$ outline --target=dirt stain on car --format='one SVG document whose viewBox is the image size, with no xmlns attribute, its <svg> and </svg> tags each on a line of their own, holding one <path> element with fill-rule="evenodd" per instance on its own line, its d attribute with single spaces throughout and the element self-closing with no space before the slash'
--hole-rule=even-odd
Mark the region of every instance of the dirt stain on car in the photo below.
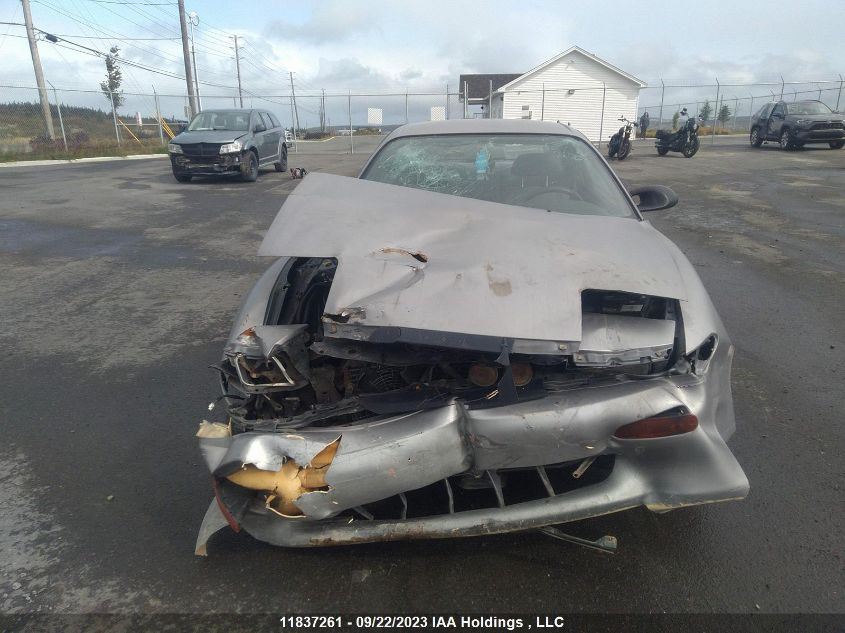
<svg viewBox="0 0 845 633">
<path fill-rule="evenodd" d="M 496 296 L 506 296 L 511 294 L 512 290 L 510 280 L 506 279 L 496 279 L 493 274 L 494 267 L 488 262 L 485 267 L 489 287 Z"/>
</svg>

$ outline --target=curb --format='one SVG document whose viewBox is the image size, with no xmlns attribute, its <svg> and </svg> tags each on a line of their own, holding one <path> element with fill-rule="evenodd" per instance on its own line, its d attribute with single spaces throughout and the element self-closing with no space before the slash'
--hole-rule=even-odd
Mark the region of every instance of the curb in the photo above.
<svg viewBox="0 0 845 633">
<path fill-rule="evenodd" d="M 17 161 L 0 163 L 0 168 L 13 167 L 63 165 L 80 163 L 113 161 L 134 160 L 161 158 L 168 158 L 168 154 L 148 154 L 144 155 L 131 155 L 123 157 L 119 156 L 103 157 L 89 157 L 74 159 L 37 160 L 25 161 Z"/>
<path fill-rule="evenodd" d="M 295 143 L 320 143 L 329 141 L 339 137 L 335 136 L 331 136 L 331 137 L 325 139 L 313 140 L 303 140 L 297 139 Z"/>
</svg>

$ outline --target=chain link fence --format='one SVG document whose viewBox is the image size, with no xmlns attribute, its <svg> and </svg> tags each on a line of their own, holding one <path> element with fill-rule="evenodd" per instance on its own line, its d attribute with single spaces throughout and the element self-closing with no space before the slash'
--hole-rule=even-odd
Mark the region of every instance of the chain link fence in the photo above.
<svg viewBox="0 0 845 633">
<path fill-rule="evenodd" d="M 0 160 L 133 154 L 165 151 L 167 140 L 182 130 L 189 120 L 190 110 L 187 94 L 149 93 L 121 93 L 113 112 L 109 95 L 98 90 L 47 89 L 46 94 L 52 126 L 51 138 L 37 87 L 3 85 L 0 106 Z M 296 151 L 355 152 L 355 137 L 383 134 L 402 124 L 424 121 L 488 116 L 491 108 L 465 105 L 462 94 L 447 89 L 440 93 L 430 92 L 357 93 L 328 91 L 275 94 L 199 94 L 201 109 L 244 107 L 271 110 L 296 138 Z M 640 91 L 636 116 L 649 112 L 651 130 L 672 127 L 674 114 L 685 107 L 692 114 L 704 114 L 713 133 L 746 132 L 751 115 L 766 102 L 781 100 L 819 99 L 837 112 L 842 103 L 842 77 L 836 79 L 742 84 L 686 84 L 679 82 L 648 86 Z M 595 104 L 586 112 L 571 113 L 573 125 L 597 128 L 590 137 L 605 138 L 615 131 L 617 112 L 606 111 L 603 95 L 607 86 L 577 86 L 596 95 Z M 561 92 L 574 92 L 566 86 L 546 86 L 534 96 L 527 118 L 549 120 L 546 104 Z M 359 150 L 372 145 L 359 142 Z"/>
<path fill-rule="evenodd" d="M 169 138 L 183 130 L 191 117 L 187 94 L 134 93 L 122 92 L 114 112 L 108 93 L 96 90 L 47 89 L 46 93 L 52 127 L 52 137 L 42 109 L 38 88 L 3 85 L 3 100 L 0 104 L 0 160 L 74 157 L 92 155 L 163 152 Z M 323 91 L 319 93 L 291 94 L 199 94 L 200 109 L 257 108 L 273 112 L 290 132 L 296 131 L 297 150 L 300 143 L 318 142 L 331 137 L 350 137 L 349 145 L 335 143 L 325 146 L 333 151 L 354 151 L 354 136 L 380 135 L 404 123 L 460 117 L 465 116 L 461 96 L 456 93 L 430 93 L 354 94 Z"/>
<path fill-rule="evenodd" d="M 843 83 L 841 76 L 836 79 L 812 81 L 783 81 L 737 84 L 739 83 L 686 84 L 679 82 L 648 86 L 640 91 L 638 118 L 648 111 L 651 129 L 673 128 L 673 117 L 685 107 L 690 115 L 703 115 L 706 125 L 720 132 L 728 133 L 747 132 L 750 127 L 750 119 L 763 105 L 774 101 L 819 100 L 836 112 L 845 104 L 842 99 Z"/>
</svg>

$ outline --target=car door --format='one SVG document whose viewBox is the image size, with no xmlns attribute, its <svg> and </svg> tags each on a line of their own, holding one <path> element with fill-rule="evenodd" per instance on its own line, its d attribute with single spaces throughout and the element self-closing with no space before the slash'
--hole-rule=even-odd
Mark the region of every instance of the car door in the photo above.
<svg viewBox="0 0 845 633">
<path fill-rule="evenodd" d="M 262 115 L 267 125 L 268 148 L 269 146 L 273 156 L 279 158 L 279 149 L 281 137 L 281 130 L 277 120 L 276 120 L 270 112 L 263 112 Z"/>
<path fill-rule="evenodd" d="M 259 112 L 256 111 L 251 114 L 251 128 L 253 136 L 253 142 L 259 154 L 259 163 L 264 162 L 267 155 L 267 149 L 265 145 L 266 133 L 265 131 L 266 127 L 261 117 Z"/>
<path fill-rule="evenodd" d="M 751 120 L 751 127 L 757 127 L 759 135 L 764 141 L 767 133 L 769 116 L 773 107 L 773 104 L 764 104 L 753 116 Z"/>
<path fill-rule="evenodd" d="M 259 112 L 265 130 L 262 134 L 262 161 L 273 162 L 277 159 L 278 147 L 278 139 L 274 131 L 272 121 L 266 112 Z"/>
<path fill-rule="evenodd" d="M 272 113 L 266 113 L 272 123 L 272 127 L 274 143 L 278 149 L 281 143 L 284 139 L 284 131 L 279 121 L 276 116 Z"/>
<path fill-rule="evenodd" d="M 770 115 L 768 122 L 766 137 L 769 140 L 778 140 L 780 137 L 781 131 L 786 114 L 786 105 L 784 102 L 780 102 L 775 105 Z"/>
</svg>

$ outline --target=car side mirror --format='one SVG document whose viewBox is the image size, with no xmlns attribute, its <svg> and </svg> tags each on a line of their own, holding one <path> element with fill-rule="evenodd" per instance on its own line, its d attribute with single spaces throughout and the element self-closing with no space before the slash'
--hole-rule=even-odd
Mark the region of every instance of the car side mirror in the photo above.
<svg viewBox="0 0 845 633">
<path fill-rule="evenodd" d="M 254 133 L 258 133 L 266 131 L 266 127 L 262 124 L 259 123 L 254 126 L 253 131 Z"/>
<path fill-rule="evenodd" d="M 678 203 L 679 199 L 677 195 L 671 188 L 660 185 L 646 185 L 635 187 L 629 189 L 629 195 L 634 198 L 638 209 L 643 212 L 667 209 L 673 207 Z"/>
</svg>

